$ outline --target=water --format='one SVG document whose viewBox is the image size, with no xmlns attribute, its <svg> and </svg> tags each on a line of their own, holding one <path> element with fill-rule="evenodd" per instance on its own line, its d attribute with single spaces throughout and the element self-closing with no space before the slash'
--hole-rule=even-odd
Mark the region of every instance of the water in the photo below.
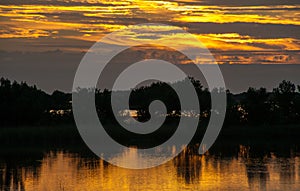
<svg viewBox="0 0 300 191">
<path fill-rule="evenodd" d="M 86 190 L 133 191 L 137 190 L 150 191 L 213 190 L 295 190 L 300 190 L 300 154 L 296 145 L 267 145 L 261 146 L 239 145 L 225 146 L 221 144 L 212 149 L 205 155 L 201 156 L 197 154 L 196 149 L 192 147 L 186 150 L 173 160 L 154 168 L 143 170 L 129 170 L 111 165 L 98 158 L 85 149 L 55 149 L 26 148 L 2 149 L 0 155 L 0 190 L 52 191 L 65 191 Z M 134 158 L 135 152 L 131 152 L 131 153 Z"/>
</svg>

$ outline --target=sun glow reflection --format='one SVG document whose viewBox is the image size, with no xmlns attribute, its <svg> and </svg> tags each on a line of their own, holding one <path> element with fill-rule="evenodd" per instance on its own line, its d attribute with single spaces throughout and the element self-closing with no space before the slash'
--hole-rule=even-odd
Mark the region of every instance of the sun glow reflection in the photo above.
<svg viewBox="0 0 300 191">
<path fill-rule="evenodd" d="M 110 190 L 114 191 L 127 190 L 166 190 L 170 191 L 177 190 L 218 190 L 227 188 L 231 190 L 252 190 L 258 188 L 265 190 L 273 190 L 279 187 L 283 189 L 292 188 L 297 188 L 300 178 L 294 169 L 299 165 L 300 159 L 296 156 L 292 157 L 288 160 L 283 160 L 277 157 L 272 153 L 271 156 L 259 159 L 249 158 L 250 147 L 241 145 L 236 157 L 214 156 L 209 154 L 198 156 L 200 155 L 191 154 L 191 150 L 186 150 L 173 160 L 155 168 L 140 170 L 131 170 L 117 167 L 95 158 L 85 158 L 78 155 L 60 151 L 56 152 L 50 152 L 44 156 L 39 165 L 29 168 L 20 168 L 17 173 L 13 173 L 11 184 L 10 188 L 15 190 L 19 187 L 27 191 L 42 190 L 78 190 L 82 191 L 87 190 Z M 134 160 L 136 154 L 133 150 L 126 154 L 132 155 Z M 295 184 L 287 184 L 292 178 Z M 5 173 L 8 169 L 4 165 L 3 172 Z M 18 181 L 17 185 L 13 181 Z M 259 166 L 259 169 L 253 167 Z"/>
</svg>

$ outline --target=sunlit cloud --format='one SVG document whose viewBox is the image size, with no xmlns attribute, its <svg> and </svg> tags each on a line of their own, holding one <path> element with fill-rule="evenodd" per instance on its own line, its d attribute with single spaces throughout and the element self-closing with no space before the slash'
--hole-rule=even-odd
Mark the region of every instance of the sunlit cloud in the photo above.
<svg viewBox="0 0 300 191">
<path fill-rule="evenodd" d="M 23 5 L 20 1 L 14 0 L 9 3 L 6 1 L 0 7 L 0 23 L 2 27 L 0 30 L 0 40 L 11 39 L 19 40 L 20 44 L 27 42 L 25 39 L 32 39 L 38 44 L 43 42 L 46 37 L 47 40 L 58 39 L 63 43 L 72 39 L 79 43 L 74 48 L 68 47 L 68 48 L 57 46 L 56 48 L 66 51 L 85 51 L 90 47 L 82 47 L 80 43 L 89 44 L 84 42 L 95 42 L 102 38 L 105 34 L 124 28 L 131 25 L 142 23 L 162 23 L 180 26 L 194 34 L 206 47 L 213 51 L 253 51 L 251 52 L 260 51 L 264 52 L 269 51 L 282 52 L 273 56 L 265 56 L 255 60 L 258 62 L 261 60 L 265 62 L 284 62 L 293 63 L 299 58 L 296 56 L 291 57 L 284 52 L 287 51 L 300 51 L 300 42 L 298 37 L 293 36 L 283 33 L 277 38 L 272 37 L 265 33 L 264 37 L 252 35 L 250 31 L 244 31 L 242 34 L 233 30 L 230 32 L 210 32 L 202 33 L 197 29 L 198 23 L 205 23 L 224 24 L 228 23 L 247 24 L 255 26 L 258 24 L 265 24 L 277 26 L 294 27 L 300 27 L 300 4 L 286 4 L 280 5 L 276 4 L 251 6 L 231 5 L 225 3 L 221 6 L 211 5 L 205 1 L 179 0 L 181 1 L 139 0 L 122 0 L 118 1 L 112 0 L 61 0 L 47 1 L 51 6 L 47 5 L 44 1 L 25 0 Z M 168 35 L 163 35 L 149 38 L 149 44 L 152 38 L 155 38 L 165 42 L 172 43 L 175 38 L 179 41 L 183 41 L 184 37 L 178 32 L 172 36 Z M 123 43 L 140 38 L 144 40 L 152 34 L 145 34 L 142 36 L 136 36 L 132 35 L 122 39 L 117 39 L 118 43 Z M 179 49 L 185 49 L 187 45 L 193 46 L 195 42 L 190 42 L 178 43 Z M 248 63 L 254 61 L 246 56 L 238 59 L 240 63 Z M 223 59 L 228 60 L 232 63 L 239 63 L 230 57 L 222 56 Z M 33 51 L 35 47 L 31 47 Z M 216 57 L 221 58 L 217 54 Z"/>
<path fill-rule="evenodd" d="M 198 37 L 208 48 L 218 50 L 253 50 L 257 51 L 258 50 L 272 50 L 279 49 L 279 48 L 283 50 L 299 50 L 300 46 L 300 41 L 297 39 L 289 38 L 265 39 L 253 37 L 246 35 L 241 35 L 237 33 L 223 33 L 221 34 L 205 34 L 197 35 Z"/>
<path fill-rule="evenodd" d="M 229 52 L 218 52 L 214 54 L 214 56 L 216 60 L 219 64 L 287 64 L 285 63 L 294 64 L 298 64 L 300 59 L 300 52 L 286 51 L 287 52 L 281 51 L 250 51 L 233 51 Z"/>
</svg>

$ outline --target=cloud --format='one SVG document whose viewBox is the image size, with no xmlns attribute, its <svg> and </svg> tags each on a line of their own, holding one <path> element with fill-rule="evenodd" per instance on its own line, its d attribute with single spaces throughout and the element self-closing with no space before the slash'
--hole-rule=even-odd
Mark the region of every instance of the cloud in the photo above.
<svg viewBox="0 0 300 191">
<path fill-rule="evenodd" d="M 300 19 L 299 15 L 300 5 L 298 1 L 274 0 L 263 1 L 255 0 L 248 1 L 226 0 L 205 0 L 201 1 L 191 0 L 151 1 L 130 0 L 112 1 L 71 0 L 67 1 L 61 0 L 2 0 L 0 7 L 1 24 L 0 35 L 1 50 L 13 51 L 18 50 L 41 51 L 54 50 L 58 48 L 64 51 L 77 52 L 87 51 L 90 46 L 108 33 L 130 25 L 148 22 L 157 22 L 179 26 L 196 35 L 207 47 L 216 52 L 231 52 L 244 51 L 257 57 L 256 51 L 265 52 L 276 52 L 275 56 L 285 57 L 290 50 L 299 50 L 300 26 Z M 290 59 L 272 59 L 277 62 L 295 63 L 300 60 L 294 52 Z M 165 36 L 154 36 L 146 33 L 143 38 L 147 36 L 149 40 L 160 38 L 169 39 Z M 262 58 L 249 61 L 268 63 L 272 58 Z M 239 63 L 231 58 L 222 57 L 226 63 Z M 246 63 L 247 59 L 240 57 L 240 63 Z M 178 40 L 182 39 L 178 35 Z"/>
<path fill-rule="evenodd" d="M 300 62 L 300 51 L 298 50 L 296 51 L 228 51 L 224 52 L 214 51 L 212 52 L 216 60 L 219 64 L 299 64 Z"/>
<path fill-rule="evenodd" d="M 174 2 L 191 5 L 197 4 L 196 5 L 200 4 L 201 5 L 205 5 L 228 6 L 258 6 L 281 5 L 294 5 L 299 4 L 299 1 L 297 0 L 267 0 L 263 1 L 259 0 L 251 0 L 247 1 L 235 0 L 200 0 L 202 1 L 196 0 L 174 0 Z"/>
<path fill-rule="evenodd" d="M 284 38 L 288 37 L 293 38 L 300 38 L 300 32 L 299 34 L 300 26 L 291 25 L 269 24 L 246 23 L 237 22 L 235 23 L 221 23 L 223 24 L 217 23 L 180 23 L 179 27 L 180 26 L 185 27 L 187 28 L 189 32 L 196 34 L 221 33 L 237 33 L 241 35 L 246 35 L 253 36 L 259 38 Z M 175 24 L 177 23 L 173 23 L 171 24 Z"/>
</svg>

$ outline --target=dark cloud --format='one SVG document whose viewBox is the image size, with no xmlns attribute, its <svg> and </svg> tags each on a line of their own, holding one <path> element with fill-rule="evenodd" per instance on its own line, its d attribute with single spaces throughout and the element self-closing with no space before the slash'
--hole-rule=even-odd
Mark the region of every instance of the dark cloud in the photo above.
<svg viewBox="0 0 300 191">
<path fill-rule="evenodd" d="M 267 6 L 272 5 L 295 5 L 299 4 L 299 0 L 263 0 L 265 1 L 259 0 L 250 0 L 246 1 L 236 0 L 200 0 L 202 1 L 196 0 L 192 0 L 188 1 L 184 0 L 170 0 L 170 2 L 176 2 L 181 4 L 190 5 L 214 5 L 219 6 L 223 5 L 228 6 L 246 6 L 263 5 Z M 7 5 L 12 4 L 20 5 L 21 4 L 29 4 L 50 5 L 66 5 L 66 4 L 71 6 L 78 5 L 87 5 L 91 4 L 95 5 L 116 6 L 112 3 L 110 4 L 106 2 L 107 3 L 96 2 L 90 3 L 86 1 L 70 1 L 66 2 L 62 0 L 1 0 L 1 4 Z"/>
<path fill-rule="evenodd" d="M 63 0 L 1 0 L 1 4 L 4 5 L 54 5 L 71 6 L 75 6 L 92 5 L 102 6 L 111 7 L 115 6 L 114 4 L 97 2 L 98 3 L 90 3 L 86 1 L 84 2 L 83 0 L 82 2 L 78 1 L 67 1 L 67 2 Z"/>
<path fill-rule="evenodd" d="M 259 38 L 284 38 L 288 37 L 295 38 L 300 38 L 300 26 L 292 25 L 270 24 L 247 23 L 239 23 L 241 22 L 233 23 L 179 23 L 175 23 L 169 23 L 175 25 L 182 27 L 187 27 L 189 33 L 203 34 L 214 33 L 212 34 L 229 33 L 237 33 L 243 35 L 248 35 Z"/>
<path fill-rule="evenodd" d="M 94 43 L 94 42 L 77 39 L 67 38 L 59 38 L 43 37 L 45 38 L 31 39 L 33 38 L 22 39 L 22 40 L 14 38 L 8 39 L 0 39 L 0 50 L 3 50 L 9 52 L 14 52 L 15 50 L 22 51 L 34 51 L 38 52 L 52 50 L 68 48 L 73 48 L 77 51 L 85 51 L 91 47 Z"/>
<path fill-rule="evenodd" d="M 209 5 L 223 6 L 221 5 L 228 6 L 254 6 L 263 5 L 267 6 L 272 5 L 295 5 L 299 4 L 299 0 L 263 0 L 265 1 L 259 0 L 249 0 L 245 1 L 241 0 L 200 0 L 202 1 L 196 0 L 187 1 L 177 0 L 170 0 L 173 2 L 177 2 L 183 4 L 196 5 L 194 4 Z"/>
</svg>

